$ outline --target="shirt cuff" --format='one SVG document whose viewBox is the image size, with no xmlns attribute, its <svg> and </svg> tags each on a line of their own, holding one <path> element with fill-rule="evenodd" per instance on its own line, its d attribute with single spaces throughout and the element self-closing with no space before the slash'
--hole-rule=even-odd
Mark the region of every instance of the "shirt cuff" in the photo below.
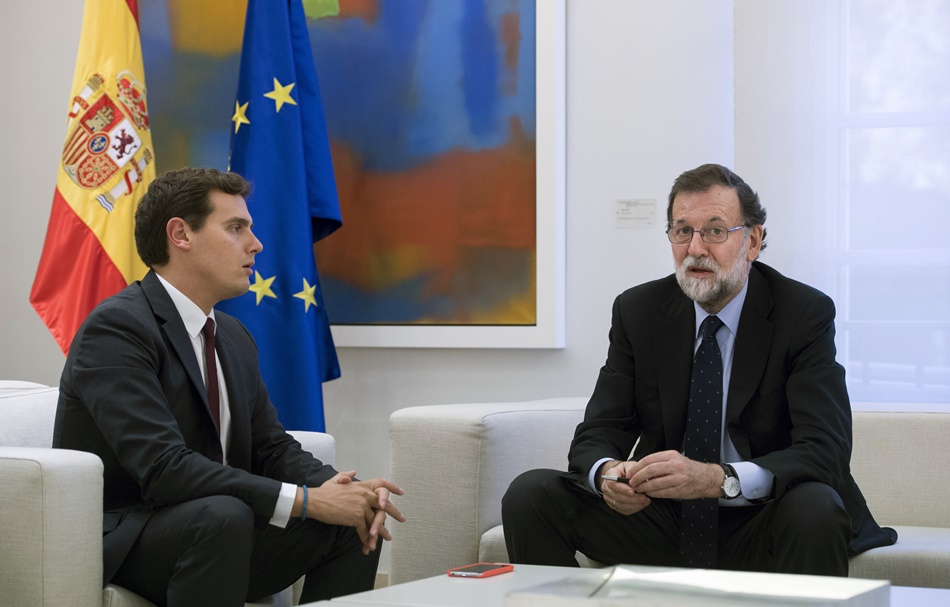
<svg viewBox="0 0 950 607">
<path fill-rule="evenodd" d="M 274 513 L 268 524 L 270 524 L 284 529 L 289 521 L 292 508 L 296 497 L 297 489 L 297 485 L 286 483 L 282 483 L 281 489 L 278 497 Z"/>
<path fill-rule="evenodd" d="M 602 493 L 598 491 L 596 483 L 595 476 L 600 467 L 606 462 L 614 460 L 612 458 L 602 458 L 595 463 L 589 473 L 588 478 L 588 486 L 592 492 L 601 497 Z"/>
<path fill-rule="evenodd" d="M 768 470 L 749 461 L 743 462 L 729 463 L 734 469 L 740 481 L 741 493 L 741 497 L 747 500 L 759 500 L 768 498 L 771 494 L 774 481 L 774 474 Z"/>
</svg>

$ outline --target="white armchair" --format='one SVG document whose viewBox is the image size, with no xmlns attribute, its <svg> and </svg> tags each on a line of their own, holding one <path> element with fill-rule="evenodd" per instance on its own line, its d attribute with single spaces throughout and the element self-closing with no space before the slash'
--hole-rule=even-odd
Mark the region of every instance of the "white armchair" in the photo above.
<svg viewBox="0 0 950 607">
<path fill-rule="evenodd" d="M 402 409 L 390 415 L 391 480 L 407 491 L 398 504 L 409 520 L 392 528 L 390 583 L 396 584 L 444 573 L 447 569 L 483 560 L 508 561 L 501 525 L 501 500 L 511 481 L 520 473 L 530 469 L 543 467 L 567 469 L 567 450 L 576 426 L 582 419 L 587 398 L 560 398 L 533 402 L 425 406 Z"/>
<path fill-rule="evenodd" d="M 128 590 L 111 584 L 102 588 L 102 509 L 103 467 L 98 457 L 84 452 L 50 448 L 59 389 L 28 382 L 0 381 L 0 546 L 0 604 L 24 606 L 131 607 L 154 607 L 151 603 Z M 294 430 L 291 435 L 307 450 L 326 463 L 334 464 L 335 442 L 332 435 Z M 252 604 L 258 606 L 289 606 L 298 602 L 303 580 L 265 601 Z"/>
</svg>

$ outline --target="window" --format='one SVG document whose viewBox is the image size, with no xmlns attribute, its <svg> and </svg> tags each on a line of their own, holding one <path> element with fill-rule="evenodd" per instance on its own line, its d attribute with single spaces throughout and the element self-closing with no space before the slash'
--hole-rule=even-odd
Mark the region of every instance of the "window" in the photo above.
<svg viewBox="0 0 950 607">
<path fill-rule="evenodd" d="M 850 396 L 857 401 L 950 403 L 950 111 L 950 1 L 892 0 L 849 0 L 840 4 L 832 20 L 834 62 L 843 77 L 830 90 L 833 187 L 829 200 L 833 229 L 829 252 L 834 268 L 833 293 L 838 306 L 839 359 L 847 366 Z"/>
<path fill-rule="evenodd" d="M 950 0 L 735 0 L 736 170 L 758 190 L 769 213 L 769 247 L 761 260 L 829 294 L 836 302 L 838 359 L 846 367 L 850 397 L 859 408 L 950 410 Z"/>
</svg>

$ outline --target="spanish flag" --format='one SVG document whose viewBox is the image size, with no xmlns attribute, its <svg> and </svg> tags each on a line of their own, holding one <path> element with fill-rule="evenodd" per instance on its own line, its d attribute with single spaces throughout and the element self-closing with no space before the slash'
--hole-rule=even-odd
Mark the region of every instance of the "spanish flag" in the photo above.
<svg viewBox="0 0 950 607">
<path fill-rule="evenodd" d="M 147 269 L 137 255 L 133 236 L 134 210 L 155 173 L 138 24 L 137 0 L 86 0 L 81 37 L 67 119 L 67 129 L 44 247 L 29 299 L 65 354 L 80 323 L 98 303 L 144 275 Z"/>
</svg>

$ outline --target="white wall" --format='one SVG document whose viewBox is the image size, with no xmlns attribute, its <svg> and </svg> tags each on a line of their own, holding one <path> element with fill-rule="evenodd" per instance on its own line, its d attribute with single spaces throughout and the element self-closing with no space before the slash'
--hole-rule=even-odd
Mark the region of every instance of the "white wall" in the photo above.
<svg viewBox="0 0 950 607">
<path fill-rule="evenodd" d="M 3 218 L 0 236 L 0 261 L 4 286 L 0 293 L 0 379 L 21 379 L 56 385 L 64 360 L 63 354 L 27 300 L 43 244 L 57 177 L 57 164 L 66 134 L 66 117 L 79 39 L 83 8 L 83 0 L 64 0 L 53 5 L 31 0 L 6 0 L 0 6 L 0 80 L 6 84 L 0 100 L 0 209 Z"/>
<path fill-rule="evenodd" d="M 567 23 L 567 347 L 562 350 L 523 350 L 339 349 L 343 378 L 325 385 L 327 429 L 337 437 L 339 466 L 357 469 L 362 478 L 389 474 L 388 416 L 396 409 L 415 405 L 513 400 L 589 394 L 605 357 L 612 300 L 624 288 L 672 272 L 671 253 L 663 231 L 668 190 L 677 174 L 705 162 L 734 163 L 733 54 L 733 4 L 731 0 L 569 0 Z M 65 126 L 65 114 L 81 20 L 82 0 L 62 0 L 54 7 L 30 0 L 8 0 L 0 6 L 0 78 L 6 84 L 0 114 L 0 171 L 5 229 L 0 244 L 5 281 L 0 293 L 0 376 L 57 385 L 64 358 L 27 301 L 45 233 Z M 656 199 L 658 224 L 650 228 L 617 228 L 614 221 L 615 201 L 633 198 Z M 768 261 L 782 267 L 770 249 Z"/>
<path fill-rule="evenodd" d="M 735 163 L 739 174 L 757 189 L 768 212 L 768 249 L 763 260 L 771 265 L 778 259 L 786 260 L 777 268 L 783 273 L 827 292 L 833 287 L 825 244 L 834 225 L 829 219 L 830 210 L 827 204 L 832 158 L 828 143 L 828 87 L 838 83 L 832 76 L 834 66 L 828 61 L 830 40 L 829 17 L 838 6 L 825 0 L 801 0 L 783 1 L 737 0 L 735 13 L 736 137 Z M 813 246 L 803 249 L 802 242 L 810 242 Z"/>
</svg>

